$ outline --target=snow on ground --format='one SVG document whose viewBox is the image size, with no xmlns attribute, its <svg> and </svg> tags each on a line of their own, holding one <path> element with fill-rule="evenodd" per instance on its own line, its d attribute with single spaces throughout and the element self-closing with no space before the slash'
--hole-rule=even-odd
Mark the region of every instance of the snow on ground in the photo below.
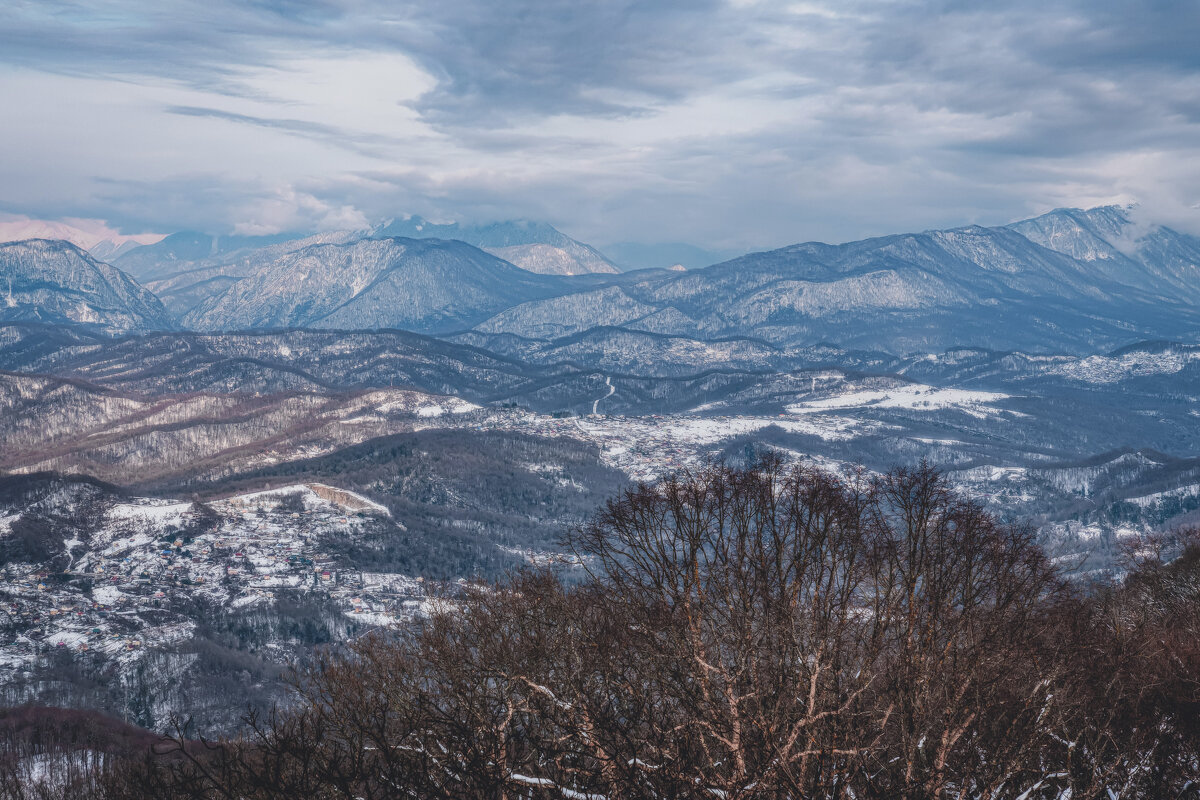
<svg viewBox="0 0 1200 800">
<path fill-rule="evenodd" d="M 613 417 L 600 415 L 583 418 L 558 418 L 523 412 L 519 414 L 498 413 L 474 424 L 480 429 L 514 430 L 548 437 L 563 436 L 591 441 L 599 447 L 603 462 L 624 472 L 636 480 L 648 481 L 681 469 L 696 466 L 731 439 L 775 426 L 792 433 L 815 436 L 830 441 L 846 440 L 890 428 L 883 423 L 872 420 L 858 420 L 832 415 L 824 415 L 799 418 L 780 415 L 695 417 L 683 415 Z M 539 465 L 524 465 L 529 469 L 540 471 Z"/>
<path fill-rule="evenodd" d="M 585 562 L 584 558 L 571 553 L 551 551 L 516 548 L 498 545 L 498 549 L 520 557 L 533 566 L 544 567 L 558 565 L 577 567 L 583 566 Z"/>
<path fill-rule="evenodd" d="M 990 482 L 1023 480 L 1027 477 L 1028 469 L 1024 467 L 986 465 L 970 471 L 970 477 Z"/>
<path fill-rule="evenodd" d="M 306 499 L 310 496 L 315 496 L 311 489 L 305 484 L 291 484 L 286 486 L 259 491 L 239 494 L 228 498 L 224 502 L 237 506 L 245 507 L 265 502 L 273 507 L 286 498 L 293 495 L 300 495 Z"/>
<path fill-rule="evenodd" d="M 680 419 L 667 426 L 666 432 L 676 440 L 700 445 L 708 445 L 738 436 L 753 433 L 771 426 L 775 426 L 792 433 L 811 435 L 829 441 L 838 441 L 851 439 L 881 428 L 878 423 L 831 416 L 813 420 L 799 420 L 782 417 L 720 417 Z"/>
<path fill-rule="evenodd" d="M 369 511 L 389 517 L 391 513 L 387 507 L 368 498 L 358 493 L 320 483 L 310 483 L 305 485 L 320 498 L 332 504 L 349 508 L 354 511 Z"/>
<path fill-rule="evenodd" d="M 1169 349 L 1161 352 L 1136 351 L 1116 356 L 1095 355 L 1052 366 L 1046 370 L 1045 374 L 1058 375 L 1077 381 L 1106 384 L 1116 383 L 1134 377 L 1164 374 L 1174 374 L 1180 372 L 1192 362 L 1200 359 L 1200 350 L 1183 350 Z"/>
<path fill-rule="evenodd" d="M 237 495 L 227 498 L 224 502 L 239 508 L 260 507 L 276 508 L 280 502 L 290 497 L 299 496 L 306 509 L 326 508 L 331 507 L 354 513 L 367 512 L 390 517 L 391 513 L 388 508 L 358 493 L 317 482 L 293 484 L 282 487 Z"/>
<path fill-rule="evenodd" d="M 66 794 L 68 777 L 88 774 L 104 760 L 103 754 L 89 749 L 78 749 L 63 753 L 42 753 L 20 759 L 16 765 L 16 774 L 27 783 L 31 794 L 36 793 L 31 787 L 37 783 L 42 791 L 50 790 Z"/>
<path fill-rule="evenodd" d="M 375 409 L 378 413 L 386 414 L 393 413 L 413 413 L 422 417 L 437 417 L 449 414 L 460 414 L 478 410 L 480 406 L 460 398 L 452 396 L 439 396 L 414 393 L 409 396 L 379 404 Z"/>
<path fill-rule="evenodd" d="M 1128 502 L 1132 503 L 1144 508 L 1154 505 L 1166 499 L 1172 499 L 1192 497 L 1200 495 L 1200 484 L 1194 484 L 1192 485 L 1179 487 L 1174 489 L 1128 499 Z"/>
<path fill-rule="evenodd" d="M 955 410 L 980 419 L 999 414 L 1000 410 L 993 407 L 998 402 L 1009 399 L 1010 395 L 994 392 L 935 387 L 921 384 L 910 384 L 891 387 L 884 390 L 861 390 L 824 398 L 803 401 L 786 406 L 786 410 L 793 414 L 812 414 L 838 410 L 864 408 L 880 408 L 925 411 Z"/>
<path fill-rule="evenodd" d="M 57 647 L 76 647 L 82 643 L 86 643 L 89 635 L 84 631 L 74 631 L 60 630 L 48 637 L 46 641 L 49 645 Z"/>
<path fill-rule="evenodd" d="M 192 503 L 149 500 L 144 500 L 137 503 L 118 503 L 109 510 L 108 517 L 113 522 L 125 521 L 150 524 L 160 528 L 170 524 L 178 525 L 182 524 L 183 515 L 192 507 Z"/>
<path fill-rule="evenodd" d="M 902 384 L 884 390 L 860 389 L 833 396 L 796 402 L 786 406 L 786 415 L 698 415 L 599 416 L 556 418 L 528 412 L 516 413 L 493 412 L 482 420 L 473 420 L 471 424 L 480 429 L 518 430 L 540 436 L 568 436 L 592 441 L 600 447 L 603 461 L 638 480 L 651 480 L 680 469 L 692 467 L 719 451 L 724 442 L 774 426 L 790 433 L 815 437 L 828 441 L 846 441 L 873 434 L 894 432 L 903 436 L 903 430 L 882 420 L 858 418 L 851 412 L 869 408 L 926 411 L 955 410 L 979 419 L 1017 413 L 994 407 L 1011 396 L 996 392 L 941 388 L 919 384 Z M 960 442 L 952 439 L 916 439 L 925 445 L 954 445 Z"/>
<path fill-rule="evenodd" d="M 95 602 L 108 606 L 114 606 L 118 604 L 125 595 L 115 586 L 107 585 L 101 585 L 95 587 L 92 591 L 92 596 Z"/>
<path fill-rule="evenodd" d="M 439 417 L 448 414 L 460 414 L 469 412 L 477 409 L 480 407 L 470 403 L 453 397 L 450 401 L 443 404 L 433 404 L 420 407 L 416 412 L 418 416 L 425 417 Z"/>
<path fill-rule="evenodd" d="M 64 543 L 75 559 L 62 575 L 53 575 L 40 565 L 12 562 L 2 565 L 9 598 L 5 611 L 24 628 L 14 637 L 0 642 L 0 683 L 6 671 L 31 671 L 50 652 L 97 652 L 111 656 L 121 669 L 127 669 L 150 653 L 194 635 L 195 623 L 187 616 L 198 602 L 229 610 L 275 604 L 276 591 L 318 593 L 347 608 L 352 594 L 367 604 L 354 617 L 369 625 L 409 617 L 425 590 L 422 582 L 402 575 L 377 574 L 365 580 L 355 571 L 341 569 L 320 544 L 331 537 L 350 538 L 379 523 L 387 509 L 360 495 L 323 484 L 300 484 L 211 502 L 216 517 L 213 525 L 192 526 L 192 518 L 198 513 L 194 504 L 137 498 L 111 505 L 88 534 Z M 285 496 L 301 492 L 303 505 L 283 504 Z M 364 610 L 381 616 L 361 616 Z"/>
<path fill-rule="evenodd" d="M 401 574 L 389 573 L 361 572 L 361 578 L 363 589 L 385 590 L 392 593 L 409 595 L 419 593 L 424 582 L 422 578 L 415 578 Z"/>
<path fill-rule="evenodd" d="M 342 612 L 348 617 L 358 622 L 379 627 L 388 627 L 393 626 L 397 623 L 398 619 L 396 615 L 384 612 L 364 611 L 357 609 L 352 609 Z"/>
</svg>

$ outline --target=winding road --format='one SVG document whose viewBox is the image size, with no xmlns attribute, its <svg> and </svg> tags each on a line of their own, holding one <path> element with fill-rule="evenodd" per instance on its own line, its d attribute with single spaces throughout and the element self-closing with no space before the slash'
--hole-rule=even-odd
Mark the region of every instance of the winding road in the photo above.
<svg viewBox="0 0 1200 800">
<path fill-rule="evenodd" d="M 605 379 L 606 385 L 610 389 L 604 397 L 595 399 L 593 403 L 592 415 L 598 415 L 598 403 L 602 400 L 611 397 L 616 391 L 615 387 L 612 385 L 610 376 L 606 376 Z"/>
</svg>

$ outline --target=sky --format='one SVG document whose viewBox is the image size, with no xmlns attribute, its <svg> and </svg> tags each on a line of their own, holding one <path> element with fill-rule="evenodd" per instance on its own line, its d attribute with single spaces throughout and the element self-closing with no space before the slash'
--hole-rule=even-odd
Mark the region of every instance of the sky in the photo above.
<svg viewBox="0 0 1200 800">
<path fill-rule="evenodd" d="M 843 241 L 892 232 L 1012 221 L 1062 206 L 1139 203 L 1140 214 L 1200 234 L 1200 2 L 1062 0 L 762 2 L 751 0 L 538 0 L 86 0 L 0 0 L 0 215 L 85 220 L 128 234 L 180 230 L 252 234 L 354 228 L 412 213 L 437 221 L 542 220 L 593 244 L 684 242 L 716 250 L 761 248 L 808 240 Z"/>
</svg>

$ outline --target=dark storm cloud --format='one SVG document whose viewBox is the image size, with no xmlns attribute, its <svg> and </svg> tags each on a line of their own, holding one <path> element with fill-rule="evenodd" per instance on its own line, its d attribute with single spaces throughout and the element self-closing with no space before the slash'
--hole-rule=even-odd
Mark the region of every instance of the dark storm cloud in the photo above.
<svg viewBox="0 0 1200 800">
<path fill-rule="evenodd" d="M 71 3 L 38 1 L 12 6 L 0 31 L 0 62 L 35 72 L 107 78 L 117 85 L 163 80 L 203 95 L 163 101 L 159 113 L 340 150 L 358 161 L 344 162 L 302 150 L 268 174 L 227 165 L 230 144 L 206 128 L 186 168 L 167 162 L 132 179 L 149 196 L 195 180 L 226 189 L 194 192 L 186 220 L 215 227 L 245 223 L 228 212 L 267 198 L 313 198 L 299 218 L 313 218 L 312 201 L 377 217 L 409 212 L 455 217 L 543 216 L 582 235 L 609 240 L 689 240 L 712 246 L 780 244 L 800 238 L 844 238 L 910 227 L 1003 221 L 1060 204 L 1139 199 L 1185 210 L 1199 201 L 1200 95 L 1200 4 L 1193 2 L 857 2 L 816 3 L 600 0 L 385 2 L 366 0 L 142 3 L 129 0 Z M 430 78 L 427 87 L 396 100 L 425 130 L 398 130 L 366 113 L 379 98 L 364 98 L 361 109 L 316 105 L 299 114 L 306 86 L 281 94 L 279 73 L 296 59 L 349 57 L 358 54 L 401 54 Z M 61 189 L 78 214 L 81 196 L 91 196 L 93 215 L 106 203 L 128 218 L 170 225 L 158 206 L 139 207 L 132 186 L 95 173 L 87 191 Z M 2 198 L 7 206 L 54 207 L 46 188 Z M 412 78 L 397 66 L 396 85 Z M 253 79 L 270 71 L 273 84 Z"/>
<path fill-rule="evenodd" d="M 485 0 L 450 0 L 436 3 L 352 2 L 166 2 L 154 4 L 127 1 L 80 4 L 50 0 L 20 4 L 9 24 L 0 29 L 0 60 L 61 72 L 120 75 L 145 74 L 175 78 L 196 86 L 234 91 L 226 79 L 239 68 L 267 64 L 281 51 L 314 46 L 354 50 L 399 51 L 410 55 L 441 80 L 436 91 L 422 106 L 432 113 L 476 124 L 513 112 L 624 113 L 635 107 L 587 96 L 590 89 L 618 87 L 661 99 L 678 98 L 698 82 L 720 76 L 721 68 L 711 62 L 714 29 L 738 16 L 712 0 L 647 3 L 624 0 L 558 0 L 496 3 Z M 686 62 L 710 64 L 703 70 L 679 70 Z"/>
</svg>

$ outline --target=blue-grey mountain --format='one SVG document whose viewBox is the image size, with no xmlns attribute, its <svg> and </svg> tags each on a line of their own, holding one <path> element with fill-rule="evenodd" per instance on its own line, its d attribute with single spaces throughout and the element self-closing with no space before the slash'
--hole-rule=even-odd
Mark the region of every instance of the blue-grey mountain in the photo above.
<svg viewBox="0 0 1200 800">
<path fill-rule="evenodd" d="M 527 270 L 545 274 L 574 275 L 592 273 L 615 273 L 619 271 L 615 264 L 595 248 L 571 238 L 546 223 L 527 221 L 509 221 L 480 226 L 469 226 L 452 223 L 443 224 L 433 223 L 416 216 L 392 220 L 372 231 L 375 236 L 401 236 L 411 238 L 438 238 L 464 241 L 509 261 Z"/>
<path fill-rule="evenodd" d="M 301 327 L 348 329 L 400 328 L 422 332 L 437 333 L 472 327 L 500 310 L 534 299 L 562 293 L 567 289 L 559 277 L 534 274 L 462 242 L 427 239 L 384 238 L 358 240 L 343 244 L 318 244 L 285 255 L 197 307 L 184 320 L 188 327 L 201 330 Z"/>
<path fill-rule="evenodd" d="M 159 299 L 122 271 L 95 259 L 86 252 L 66 241 L 34 239 L 0 244 L 0 321 L 34 321 L 47 323 L 82 325 L 107 333 L 172 329 L 176 326 Z"/>
<path fill-rule="evenodd" d="M 560 338 L 602 323 L 702 339 L 753 335 L 778 345 L 805 345 L 829 340 L 842 346 L 908 353 L 970 345 L 1034 351 L 1096 352 L 1142 339 L 1194 337 L 1200 328 L 1200 281 L 1191 280 L 1200 257 L 1192 239 L 1159 228 L 1135 240 L 1136 259 L 1108 245 L 1109 258 L 1084 260 L 1092 250 L 1070 247 L 1064 253 L 1025 238 L 1020 228 L 974 227 L 889 236 L 838 245 L 807 243 L 750 255 L 695 271 L 626 274 L 624 280 L 507 309 L 479 326 L 482 332 L 540 338 Z"/>
</svg>

